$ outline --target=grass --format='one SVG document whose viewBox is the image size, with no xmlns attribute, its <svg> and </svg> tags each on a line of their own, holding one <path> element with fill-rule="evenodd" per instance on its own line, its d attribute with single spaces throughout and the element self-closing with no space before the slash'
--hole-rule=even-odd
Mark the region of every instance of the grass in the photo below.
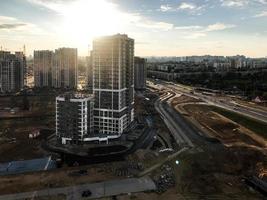
<svg viewBox="0 0 267 200">
<path fill-rule="evenodd" d="M 225 109 L 213 106 L 210 106 L 210 107 L 213 111 L 218 113 L 241 125 L 251 130 L 257 134 L 260 135 L 266 139 L 267 139 L 267 124 L 265 123 L 251 118 L 234 112 L 226 110 Z"/>
</svg>

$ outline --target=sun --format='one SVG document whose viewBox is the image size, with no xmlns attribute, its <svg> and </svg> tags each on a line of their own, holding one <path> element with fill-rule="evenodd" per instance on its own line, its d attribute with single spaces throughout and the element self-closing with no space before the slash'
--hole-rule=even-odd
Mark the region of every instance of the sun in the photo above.
<svg viewBox="0 0 267 200">
<path fill-rule="evenodd" d="M 64 18 L 63 25 L 64 36 L 65 35 L 75 43 L 78 45 L 85 45 L 89 43 L 93 38 L 97 36 L 113 34 L 118 32 L 123 29 L 122 27 L 122 23 L 120 23 L 121 18 L 121 14 L 117 8 L 115 4 L 108 2 L 104 0 L 78 0 L 80 1 L 75 1 L 67 6 L 62 10 L 63 20 Z"/>
</svg>

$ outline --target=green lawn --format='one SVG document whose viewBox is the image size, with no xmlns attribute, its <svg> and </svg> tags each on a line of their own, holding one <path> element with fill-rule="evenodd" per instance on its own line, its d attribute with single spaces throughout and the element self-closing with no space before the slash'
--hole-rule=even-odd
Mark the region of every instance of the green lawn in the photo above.
<svg viewBox="0 0 267 200">
<path fill-rule="evenodd" d="M 213 106 L 210 106 L 210 107 L 213 111 L 218 113 L 224 116 L 241 125 L 251 130 L 267 139 L 267 124 L 263 122 L 253 119 L 243 115 L 226 110 L 225 109 Z"/>
</svg>

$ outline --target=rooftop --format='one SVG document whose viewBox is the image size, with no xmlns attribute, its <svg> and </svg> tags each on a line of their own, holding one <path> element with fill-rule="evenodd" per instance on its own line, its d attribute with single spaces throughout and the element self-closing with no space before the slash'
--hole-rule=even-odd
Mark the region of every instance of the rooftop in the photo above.
<svg viewBox="0 0 267 200">
<path fill-rule="evenodd" d="M 127 34 L 122 34 L 118 33 L 118 34 L 103 36 L 97 37 L 93 40 L 96 41 L 104 39 L 109 39 L 120 38 L 134 40 L 131 38 L 129 38 Z"/>
<path fill-rule="evenodd" d="M 93 95 L 92 94 L 88 94 L 78 93 L 68 92 L 70 93 L 65 93 L 58 96 L 59 98 L 62 97 L 60 98 L 71 99 L 82 99 L 89 98 L 93 98 Z"/>
</svg>

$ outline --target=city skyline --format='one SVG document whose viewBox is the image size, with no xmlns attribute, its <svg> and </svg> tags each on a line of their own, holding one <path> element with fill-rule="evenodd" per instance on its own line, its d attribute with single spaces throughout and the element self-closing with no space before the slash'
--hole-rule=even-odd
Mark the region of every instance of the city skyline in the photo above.
<svg viewBox="0 0 267 200">
<path fill-rule="evenodd" d="M 1 40 L 0 44 L 4 50 L 14 51 L 20 48 L 25 44 L 27 48 L 27 55 L 33 54 L 33 50 L 46 49 L 51 50 L 60 46 L 64 46 L 78 48 L 79 56 L 84 56 L 88 55 L 88 50 L 92 48 L 91 44 L 94 37 L 105 35 L 112 35 L 118 33 L 126 33 L 136 40 L 136 55 L 143 56 L 174 56 L 207 55 L 205 54 L 227 56 L 241 54 L 251 57 L 266 57 L 267 48 L 266 44 L 267 40 L 267 0 L 216 0 L 212 1 L 208 0 L 202 0 L 198 1 L 194 0 L 186 1 L 169 0 L 151 1 L 133 1 L 129 0 L 125 1 L 109 0 L 88 1 L 82 0 L 65 1 L 57 0 L 28 0 L 26 1 L 16 0 L 7 1 L 1 2 L 2 10 L 0 16 L 0 36 Z"/>
</svg>

